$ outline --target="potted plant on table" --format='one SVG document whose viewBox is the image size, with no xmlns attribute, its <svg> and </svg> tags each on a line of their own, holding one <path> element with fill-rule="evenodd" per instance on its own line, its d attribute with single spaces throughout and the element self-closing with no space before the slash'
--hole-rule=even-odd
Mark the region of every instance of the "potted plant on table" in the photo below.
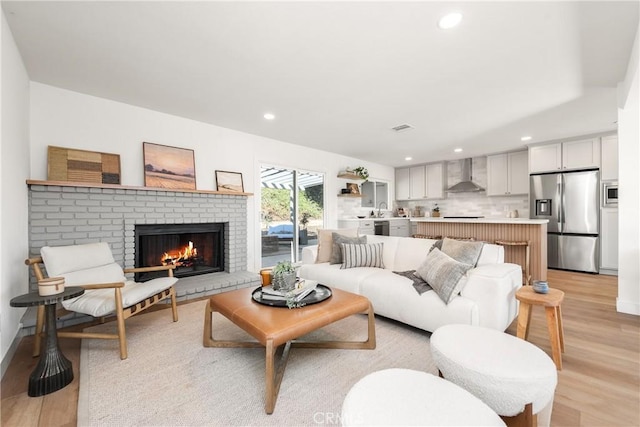
<svg viewBox="0 0 640 427">
<path fill-rule="evenodd" d="M 273 277 L 273 289 L 276 290 L 287 291 L 295 289 L 296 277 L 296 269 L 290 261 L 279 261 L 273 269 L 272 273 Z"/>
<path fill-rule="evenodd" d="M 432 210 L 432 217 L 440 217 L 440 209 L 436 203 L 435 206 Z"/>
</svg>

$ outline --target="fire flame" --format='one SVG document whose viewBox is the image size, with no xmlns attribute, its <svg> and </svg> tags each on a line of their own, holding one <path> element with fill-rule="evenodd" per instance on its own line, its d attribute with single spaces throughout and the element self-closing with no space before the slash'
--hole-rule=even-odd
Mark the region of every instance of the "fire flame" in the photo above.
<svg viewBox="0 0 640 427">
<path fill-rule="evenodd" d="M 193 242 L 189 241 L 189 244 L 182 249 L 178 249 L 169 253 L 165 252 L 161 258 L 162 265 L 173 265 L 180 266 L 184 264 L 190 260 L 197 257 L 198 253 L 196 248 L 193 247 Z"/>
</svg>

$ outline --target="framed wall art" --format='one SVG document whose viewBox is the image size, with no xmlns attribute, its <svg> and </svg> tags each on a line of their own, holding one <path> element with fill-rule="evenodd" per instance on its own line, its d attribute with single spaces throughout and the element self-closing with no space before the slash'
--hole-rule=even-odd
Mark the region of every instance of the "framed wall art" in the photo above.
<svg viewBox="0 0 640 427">
<path fill-rule="evenodd" d="M 215 170 L 216 181 L 216 185 L 217 191 L 245 192 L 244 191 L 242 173 L 236 172 L 232 172 Z"/>
<path fill-rule="evenodd" d="M 359 185 L 356 183 L 347 183 L 346 186 L 350 193 L 351 194 L 359 195 L 360 193 Z"/>
<path fill-rule="evenodd" d="M 52 146 L 48 146 L 48 168 L 47 179 L 50 181 L 65 181 L 110 184 L 121 184 L 120 156 L 117 154 L 105 153 L 83 150 Z"/>
<path fill-rule="evenodd" d="M 172 189 L 183 189 L 196 190 L 195 164 L 194 150 L 143 142 L 143 146 L 145 186 L 150 187 Z"/>
</svg>

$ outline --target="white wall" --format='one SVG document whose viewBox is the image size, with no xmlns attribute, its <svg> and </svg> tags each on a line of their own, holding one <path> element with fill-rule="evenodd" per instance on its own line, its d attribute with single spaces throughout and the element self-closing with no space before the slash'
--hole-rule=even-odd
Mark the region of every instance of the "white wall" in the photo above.
<svg viewBox="0 0 640 427">
<path fill-rule="evenodd" d="M 25 181 L 29 175 L 29 79 L 4 15 L 3 11 L 0 25 L 2 61 L 1 70 L 1 99 L 0 124 L 1 132 L 0 155 L 0 334 L 2 363 L 1 370 L 2 376 L 15 350 L 20 321 L 25 309 L 10 307 L 9 303 L 12 297 L 28 292 L 28 271 L 23 261 L 28 255 L 27 222 L 27 188 Z"/>
<path fill-rule="evenodd" d="M 639 43 L 637 34 L 635 41 L 625 81 L 620 84 L 618 96 L 620 100 L 618 114 L 619 162 L 619 181 L 620 189 L 619 212 L 619 264 L 617 310 L 621 312 L 640 315 L 640 190 L 640 170 L 638 166 L 640 162 L 640 120 L 639 99 L 640 91 L 638 57 Z"/>
<path fill-rule="evenodd" d="M 154 111 L 33 82 L 31 90 L 31 179 L 47 180 L 47 146 L 51 145 L 120 154 L 123 186 L 144 186 L 142 142 L 149 142 L 193 149 L 195 153 L 197 188 L 203 190 L 215 190 L 214 170 L 221 170 L 242 172 L 245 191 L 255 193 L 254 197 L 249 197 L 249 226 L 248 233 L 249 251 L 247 268 L 252 271 L 258 271 L 260 267 L 259 250 L 259 198 L 260 186 L 259 165 L 264 164 L 282 166 L 325 173 L 326 179 L 325 205 L 326 227 L 335 227 L 338 221 L 337 195 L 344 184 L 343 180 L 337 179 L 337 173 L 347 167 L 366 166 L 373 177 L 393 182 L 394 171 L 391 167 L 364 162 L 360 160 L 244 133 Z"/>
</svg>

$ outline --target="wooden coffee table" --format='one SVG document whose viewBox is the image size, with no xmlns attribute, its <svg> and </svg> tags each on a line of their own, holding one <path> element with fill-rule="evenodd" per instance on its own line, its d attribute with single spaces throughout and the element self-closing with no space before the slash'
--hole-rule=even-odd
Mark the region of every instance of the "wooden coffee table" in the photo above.
<svg viewBox="0 0 640 427">
<path fill-rule="evenodd" d="M 341 349 L 374 349 L 376 345 L 375 336 L 375 325 L 373 309 L 368 299 L 362 296 L 332 288 L 332 296 L 323 302 L 294 309 L 266 306 L 253 301 L 251 295 L 253 290 L 248 288 L 218 294 L 211 297 L 205 309 L 203 343 L 204 347 L 265 347 L 266 368 L 265 410 L 268 415 L 273 412 L 291 347 L 306 348 Z M 300 341 L 295 339 L 342 319 L 358 313 L 368 313 L 368 337 L 366 341 Z M 218 312 L 255 338 L 258 342 L 250 341 L 233 341 L 215 340 L 212 335 L 212 312 Z M 275 353 L 282 351 L 278 361 Z"/>
</svg>

